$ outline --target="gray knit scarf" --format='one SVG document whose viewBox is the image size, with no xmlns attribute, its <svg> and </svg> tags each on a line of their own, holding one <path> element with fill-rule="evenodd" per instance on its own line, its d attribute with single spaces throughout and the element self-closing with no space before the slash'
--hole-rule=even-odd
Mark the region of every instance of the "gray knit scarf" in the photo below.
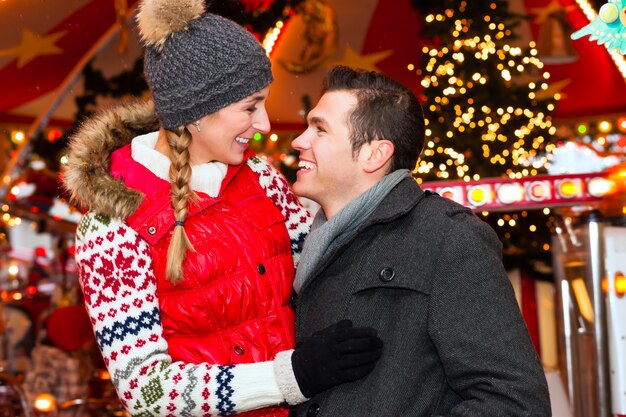
<svg viewBox="0 0 626 417">
<path fill-rule="evenodd" d="M 294 282 L 294 290 L 299 293 L 309 276 L 324 259 L 324 255 L 334 247 L 342 242 L 344 238 L 350 237 L 357 229 L 374 211 L 391 190 L 402 180 L 411 176 L 408 169 L 400 169 L 387 175 L 375 185 L 349 203 L 328 221 L 322 209 L 318 210 L 311 227 L 311 231 L 306 239 L 299 262 Z"/>
</svg>

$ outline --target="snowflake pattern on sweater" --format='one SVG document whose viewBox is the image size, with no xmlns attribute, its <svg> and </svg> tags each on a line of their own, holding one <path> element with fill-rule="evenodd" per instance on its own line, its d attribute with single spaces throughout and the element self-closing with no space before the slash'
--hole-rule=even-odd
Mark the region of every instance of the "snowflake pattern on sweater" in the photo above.
<svg viewBox="0 0 626 417">
<path fill-rule="evenodd" d="M 87 213 L 77 227 L 75 258 L 87 308 L 101 352 L 122 403 L 132 416 L 142 417 L 215 416 L 229 415 L 278 404 L 285 400 L 277 385 L 272 362 L 266 362 L 223 366 L 205 363 L 196 365 L 182 362 L 172 362 L 163 332 L 149 245 L 122 220 L 109 218 L 95 213 Z M 264 161 L 253 157 L 247 163 L 258 176 L 260 184 L 285 217 L 296 262 L 312 220 L 307 210 L 300 205 L 283 177 Z"/>
<path fill-rule="evenodd" d="M 305 239 L 309 232 L 312 221 L 312 216 L 298 201 L 296 197 L 290 189 L 287 180 L 278 171 L 273 168 L 264 160 L 258 157 L 254 157 L 247 160 L 249 167 L 258 175 L 260 184 L 264 189 L 271 200 L 281 211 L 285 219 L 286 226 L 291 240 L 291 248 L 294 260 L 294 264 L 297 265 Z"/>
</svg>

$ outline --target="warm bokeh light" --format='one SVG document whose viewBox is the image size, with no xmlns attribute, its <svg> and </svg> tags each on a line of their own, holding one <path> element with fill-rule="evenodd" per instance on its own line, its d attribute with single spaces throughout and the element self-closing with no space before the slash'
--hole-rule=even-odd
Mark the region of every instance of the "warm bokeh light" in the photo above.
<svg viewBox="0 0 626 417">
<path fill-rule="evenodd" d="M 619 272 L 617 273 L 616 273 L 614 282 L 616 295 L 620 298 L 624 297 L 625 294 L 626 296 L 626 277 L 623 273 Z"/>
<path fill-rule="evenodd" d="M 52 394 L 48 393 L 41 393 L 36 396 L 34 404 L 34 408 L 38 411 L 44 413 L 50 413 L 56 409 L 56 398 Z"/>
</svg>

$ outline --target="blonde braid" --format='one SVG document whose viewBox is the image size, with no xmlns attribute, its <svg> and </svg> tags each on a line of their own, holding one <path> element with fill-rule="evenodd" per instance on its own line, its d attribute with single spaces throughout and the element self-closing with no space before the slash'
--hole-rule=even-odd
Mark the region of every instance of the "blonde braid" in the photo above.
<svg viewBox="0 0 626 417">
<path fill-rule="evenodd" d="M 196 195 L 189 185 L 192 173 L 188 148 L 191 142 L 191 135 L 186 128 L 180 128 L 178 132 L 171 130 L 165 130 L 167 140 L 170 150 L 170 156 L 171 162 L 169 174 L 171 183 L 171 195 L 175 218 L 176 222 L 184 222 L 187 215 L 187 205 L 189 201 L 195 199 Z M 182 225 L 175 225 L 167 255 L 166 278 L 175 285 L 183 280 L 183 262 L 186 256 L 187 250 L 195 251 Z"/>
</svg>

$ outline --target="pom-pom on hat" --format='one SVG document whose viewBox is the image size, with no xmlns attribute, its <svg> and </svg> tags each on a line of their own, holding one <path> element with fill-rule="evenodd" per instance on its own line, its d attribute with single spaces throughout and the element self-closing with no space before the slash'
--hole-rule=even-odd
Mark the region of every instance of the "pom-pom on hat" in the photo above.
<svg viewBox="0 0 626 417">
<path fill-rule="evenodd" d="M 271 64 L 263 47 L 245 28 L 230 20 L 207 12 L 203 0 L 142 0 L 137 18 L 140 35 L 145 46 L 144 72 L 151 90 L 157 114 L 164 128 L 171 129 L 188 124 L 261 90 L 272 82 Z"/>
</svg>

